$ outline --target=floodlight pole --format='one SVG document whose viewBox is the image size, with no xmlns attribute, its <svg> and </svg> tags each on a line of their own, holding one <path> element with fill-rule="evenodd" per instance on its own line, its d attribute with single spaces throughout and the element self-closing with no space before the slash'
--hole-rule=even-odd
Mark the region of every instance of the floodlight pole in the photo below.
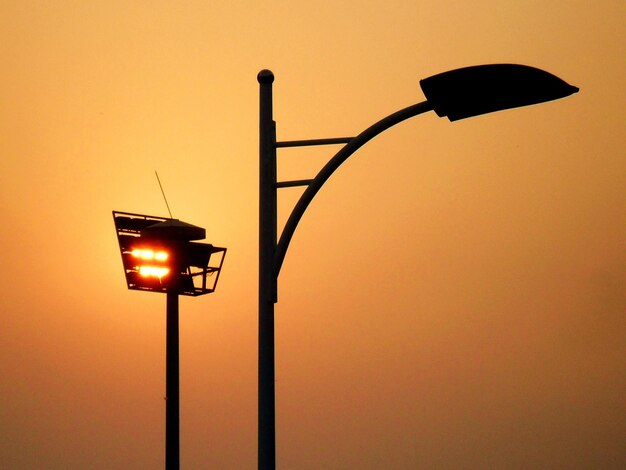
<svg viewBox="0 0 626 470">
<path fill-rule="evenodd" d="M 166 293 L 166 381 L 165 466 L 166 470 L 180 470 L 180 432 L 179 305 L 179 295 L 197 296 L 210 293 L 215 291 L 226 253 L 226 248 L 215 247 L 211 244 L 195 243 L 191 241 L 204 239 L 206 235 L 205 229 L 176 219 L 169 219 L 147 215 L 113 211 L 113 216 L 128 289 Z M 222 253 L 218 266 L 210 263 L 212 253 Z M 207 275 L 215 274 L 212 285 L 207 285 Z M 201 276 L 200 282 L 193 281 Z M 157 266 L 150 266 L 154 262 Z"/>
<path fill-rule="evenodd" d="M 166 298 L 166 464 L 165 466 L 166 470 L 178 470 L 180 467 L 180 449 L 179 382 L 179 295 L 175 290 L 167 291 Z"/>
</svg>

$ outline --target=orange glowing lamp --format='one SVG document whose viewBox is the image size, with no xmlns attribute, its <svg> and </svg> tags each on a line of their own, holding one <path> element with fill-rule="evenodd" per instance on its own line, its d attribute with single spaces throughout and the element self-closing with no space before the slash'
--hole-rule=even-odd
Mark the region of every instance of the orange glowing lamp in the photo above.
<svg viewBox="0 0 626 470">
<path fill-rule="evenodd" d="M 148 248 L 136 248 L 131 251 L 131 256 L 137 260 L 138 264 L 136 268 L 140 276 L 145 277 L 154 277 L 161 279 L 169 274 L 170 268 L 161 264 L 156 264 L 166 262 L 170 255 L 164 250 L 155 250 Z"/>
<path fill-rule="evenodd" d="M 144 260 L 166 261 L 169 256 L 167 252 L 162 250 L 154 251 L 153 249 L 147 248 L 142 249 L 136 248 L 131 253 L 132 256 L 139 259 Z"/>
<path fill-rule="evenodd" d="M 136 259 L 137 265 L 134 269 L 137 269 L 140 276 L 145 277 L 153 277 L 161 279 L 169 274 L 170 270 L 168 266 L 161 264 L 168 260 L 169 256 L 168 252 L 161 249 L 157 250 L 149 248 L 134 248 L 131 252 L 131 256 Z"/>
<path fill-rule="evenodd" d="M 214 292 L 225 255 L 227 249 L 193 241 L 205 238 L 205 229 L 178 220 L 131 213 L 113 212 L 114 221 L 124 268 L 127 285 L 129 289 L 164 293 L 171 292 L 183 295 L 196 296 Z"/>
</svg>

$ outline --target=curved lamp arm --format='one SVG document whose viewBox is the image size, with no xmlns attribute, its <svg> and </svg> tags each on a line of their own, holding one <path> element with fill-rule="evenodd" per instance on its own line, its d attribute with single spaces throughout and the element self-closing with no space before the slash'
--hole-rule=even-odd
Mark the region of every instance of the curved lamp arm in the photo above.
<svg viewBox="0 0 626 470">
<path fill-rule="evenodd" d="M 433 110 L 433 106 L 428 101 L 424 101 L 405 108 L 390 115 L 380 120 L 353 138 L 331 158 L 310 183 L 294 207 L 284 227 L 274 254 L 273 274 L 276 279 L 279 274 L 289 245 L 298 224 L 308 206 L 323 185 L 338 167 L 360 148 L 375 137 L 396 124 L 415 116 Z"/>
<path fill-rule="evenodd" d="M 294 208 L 283 230 L 274 256 L 273 273 L 276 280 L 280 271 L 289 244 L 298 223 L 312 199 L 334 171 L 361 146 L 390 127 L 416 115 L 433 110 L 441 117 L 446 116 L 452 121 L 501 110 L 529 105 L 562 98 L 578 92 L 578 88 L 543 70 L 528 66 L 515 64 L 487 64 L 456 69 L 421 80 L 420 85 L 428 101 L 410 106 L 386 117 L 374 124 L 352 139 L 324 166 L 314 179 L 308 182 L 308 186 Z M 270 71 L 263 71 L 259 76 L 260 80 L 274 79 Z"/>
</svg>

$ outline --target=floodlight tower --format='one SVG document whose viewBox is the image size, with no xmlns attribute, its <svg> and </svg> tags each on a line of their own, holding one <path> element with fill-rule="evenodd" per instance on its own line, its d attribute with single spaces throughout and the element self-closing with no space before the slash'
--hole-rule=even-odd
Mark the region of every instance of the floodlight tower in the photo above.
<svg viewBox="0 0 626 470">
<path fill-rule="evenodd" d="M 205 238 L 205 229 L 178 220 L 114 211 L 113 216 L 128 289 L 165 293 L 166 299 L 166 470 L 176 470 L 180 468 L 179 367 L 179 295 L 197 296 L 214 292 L 226 253 L 226 249 L 207 244 L 194 242 Z"/>
</svg>

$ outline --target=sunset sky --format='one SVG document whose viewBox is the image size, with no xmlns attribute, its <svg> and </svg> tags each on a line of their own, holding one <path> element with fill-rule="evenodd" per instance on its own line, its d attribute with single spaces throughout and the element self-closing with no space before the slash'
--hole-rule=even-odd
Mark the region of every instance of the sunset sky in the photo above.
<svg viewBox="0 0 626 470">
<path fill-rule="evenodd" d="M 168 216 L 154 173 L 158 171 L 175 218 L 207 228 L 207 242 L 229 248 L 217 292 L 207 296 L 181 299 L 181 469 L 255 469 L 257 453 L 258 95 L 257 73 L 266 67 L 274 72 L 274 112 L 279 140 L 350 136 L 396 110 L 424 100 L 418 80 L 450 69 L 485 63 L 520 63 L 544 69 L 581 88 L 579 94 L 554 102 L 450 123 L 431 112 L 396 126 L 361 149 L 336 172 L 311 204 L 295 234 L 281 272 L 276 317 L 277 468 L 289 470 L 472 469 L 626 469 L 626 258 L 624 232 L 626 225 L 626 5 L 618 0 L 334 1 L 49 1 L 1 0 L 0 5 L 0 198 L 3 222 L 0 233 L 0 466 L 4 469 L 114 470 L 163 468 L 165 435 L 165 296 L 126 290 L 111 210 Z M 279 150 L 279 176 L 283 179 L 311 178 L 339 147 Z M 281 189 L 279 220 L 283 223 L 301 191 Z"/>
</svg>

